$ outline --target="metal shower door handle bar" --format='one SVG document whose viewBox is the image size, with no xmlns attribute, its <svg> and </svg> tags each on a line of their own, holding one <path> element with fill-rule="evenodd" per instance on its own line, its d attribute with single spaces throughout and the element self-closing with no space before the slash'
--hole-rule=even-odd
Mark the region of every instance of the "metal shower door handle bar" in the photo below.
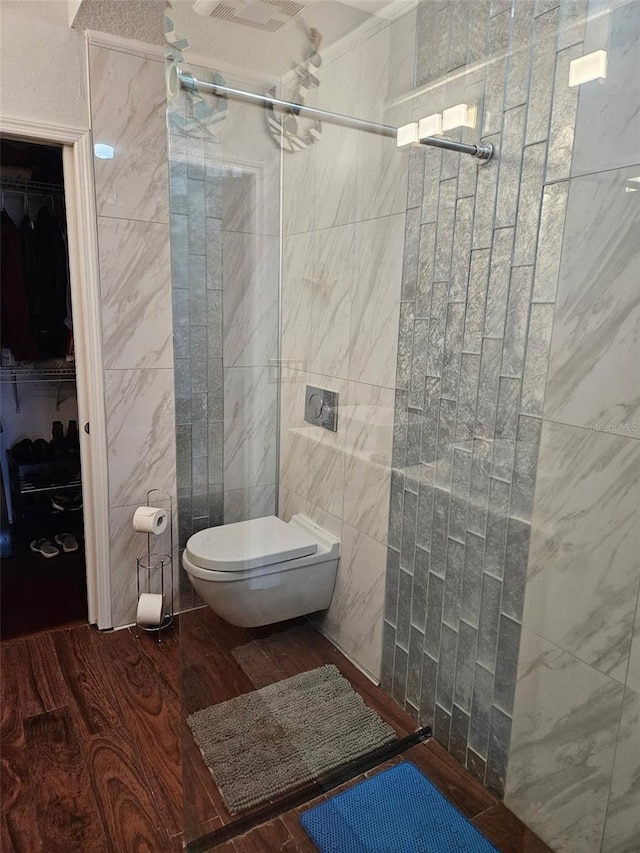
<svg viewBox="0 0 640 853">
<path fill-rule="evenodd" d="M 263 94 L 254 93 L 210 82 L 201 81 L 179 70 L 180 86 L 189 91 L 206 91 L 219 96 L 229 97 L 239 100 L 264 106 L 269 105 L 289 110 L 293 114 L 327 121 L 339 125 L 395 139 L 397 138 L 397 127 L 374 122 L 295 103 Z M 463 143 L 440 137 L 426 137 L 419 140 L 421 144 L 468 154 L 484 161 L 491 159 L 494 150 L 492 145 L 476 145 Z"/>
<path fill-rule="evenodd" d="M 419 139 L 420 144 L 426 145 L 453 151 L 460 153 L 468 154 L 486 163 L 494 156 L 494 147 L 492 143 L 488 143 L 485 145 L 468 144 L 441 137 L 436 137 L 432 136 Z"/>
</svg>

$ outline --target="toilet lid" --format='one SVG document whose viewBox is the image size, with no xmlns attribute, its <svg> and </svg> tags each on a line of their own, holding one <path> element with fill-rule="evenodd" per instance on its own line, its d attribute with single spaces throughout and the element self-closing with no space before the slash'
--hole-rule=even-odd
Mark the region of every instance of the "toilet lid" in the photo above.
<svg viewBox="0 0 640 853">
<path fill-rule="evenodd" d="M 262 518 L 210 528 L 199 532 L 190 537 L 186 546 L 187 557 L 194 565 L 218 571 L 241 571 L 314 554 L 317 550 L 318 544 L 311 536 L 299 528 L 286 523 L 274 516 Z"/>
</svg>

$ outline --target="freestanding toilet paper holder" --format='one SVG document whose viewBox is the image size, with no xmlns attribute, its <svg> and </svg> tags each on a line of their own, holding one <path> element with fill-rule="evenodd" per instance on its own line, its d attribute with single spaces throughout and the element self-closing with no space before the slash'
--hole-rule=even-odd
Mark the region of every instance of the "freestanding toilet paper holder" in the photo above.
<svg viewBox="0 0 640 853">
<path fill-rule="evenodd" d="M 161 489 L 151 489 L 146 494 L 146 506 L 151 506 L 151 496 L 157 494 L 162 496 L 163 501 L 168 501 L 168 522 L 170 546 L 168 554 L 152 551 L 151 537 L 156 535 L 147 532 L 147 553 L 136 558 L 137 584 L 137 603 L 140 602 L 141 593 L 159 593 L 162 597 L 162 608 L 159 624 L 151 626 L 140 624 L 138 620 L 138 609 L 136 613 L 136 638 L 138 638 L 140 629 L 149 632 L 157 631 L 159 644 L 163 630 L 173 624 L 175 612 L 173 558 L 173 502 L 171 494 Z M 171 605 L 165 604 L 165 576 L 167 572 L 170 586 L 170 594 L 167 601 Z M 152 587 L 152 579 L 156 581 Z"/>
</svg>

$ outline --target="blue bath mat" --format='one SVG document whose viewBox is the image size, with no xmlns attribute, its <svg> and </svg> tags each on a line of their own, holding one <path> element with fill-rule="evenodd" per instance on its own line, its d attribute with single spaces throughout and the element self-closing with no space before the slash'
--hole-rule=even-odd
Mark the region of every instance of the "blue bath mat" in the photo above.
<svg viewBox="0 0 640 853">
<path fill-rule="evenodd" d="M 496 848 L 452 805 L 439 792 L 411 762 L 405 762 L 380 773 L 302 814 L 299 821 L 322 853 L 497 853 Z"/>
</svg>

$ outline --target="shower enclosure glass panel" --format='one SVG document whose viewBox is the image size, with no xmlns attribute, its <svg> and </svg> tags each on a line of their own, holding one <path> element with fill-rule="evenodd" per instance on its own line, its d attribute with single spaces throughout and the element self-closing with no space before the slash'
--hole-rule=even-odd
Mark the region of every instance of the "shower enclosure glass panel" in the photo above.
<svg viewBox="0 0 640 853">
<path fill-rule="evenodd" d="M 280 154 L 263 130 L 262 116 L 248 106 L 236 105 L 230 111 L 225 101 L 180 90 L 168 108 L 172 263 L 176 389 L 178 507 L 180 557 L 189 537 L 198 530 L 276 513 L 277 471 L 279 248 L 280 191 L 279 186 Z M 184 718 L 195 711 L 253 688 L 249 682 L 226 684 L 226 662 L 194 609 L 181 620 L 181 690 Z M 197 776 L 207 772 L 189 730 L 185 728 L 183 770 L 186 831 L 195 836 L 217 814 L 208 793 L 212 783 Z M 203 605 L 181 570 L 181 611 Z M 215 72 L 199 65 L 188 66 L 203 79 L 214 79 Z"/>
<path fill-rule="evenodd" d="M 545 381 L 563 360 L 551 331 L 573 307 L 560 260 L 577 240 L 594 172 L 605 174 L 608 190 L 613 210 L 634 203 L 633 59 L 638 40 L 638 3 L 615 0 L 569 3 L 473 0 L 367 3 L 245 3 L 242 17 L 209 2 L 171 2 L 170 52 L 193 77 L 395 127 L 417 122 L 466 145 L 493 144 L 498 154 L 485 166 L 455 151 L 413 146 L 397 149 L 392 137 L 180 87 L 169 106 L 180 548 L 195 530 L 256 516 L 303 514 L 341 540 L 341 559 L 331 606 L 309 619 L 251 630 L 228 625 L 205 608 L 182 575 L 181 653 L 183 722 L 191 713 L 320 665 L 342 653 L 387 693 L 496 796 L 502 797 L 511 749 L 509 803 L 539 831 L 528 775 L 539 755 L 558 755 L 553 742 L 529 745 L 526 717 L 514 702 L 530 542 L 549 533 L 535 528 L 534 489 L 545 443 Z M 233 820 L 186 726 L 182 725 L 186 839 L 205 834 Z M 336 432 L 304 420 L 307 386 L 338 394 Z M 608 50 L 607 79 L 569 86 L 570 65 L 585 54 Z M 622 798 L 611 808 L 605 838 L 624 831 Z M 620 113 L 626 132 L 610 135 L 603 116 L 610 101 Z M 626 767 L 615 755 L 614 784 L 624 791 Z M 537 598 L 543 623 L 549 615 L 544 590 Z M 601 764 L 610 775 L 614 756 L 608 751 Z M 599 732 L 590 742 L 590 756 L 598 753 Z M 549 403 L 568 407 L 566 393 Z M 530 688 L 546 707 L 546 694 Z"/>
<path fill-rule="evenodd" d="M 284 521 L 301 512 L 341 540 L 342 555 L 332 607 L 284 638 L 288 624 L 249 630 L 228 625 L 207 610 L 184 612 L 180 624 L 183 723 L 190 714 L 296 673 L 326 663 L 332 651 L 321 631 L 375 682 L 380 678 L 398 332 L 401 298 L 409 149 L 397 150 L 394 139 L 180 88 L 168 108 L 170 163 L 178 448 L 178 504 L 181 550 L 191 534 L 206 527 L 277 513 Z M 255 50 L 242 69 L 220 43 L 206 63 L 202 32 L 219 32 L 219 22 L 201 18 L 174 2 L 175 40 L 186 38 L 193 44 L 183 49 L 181 67 L 198 79 L 268 93 L 332 111 L 396 127 L 410 120 L 416 10 L 389 21 L 345 4 L 314 4 L 301 14 L 305 26 L 288 30 L 276 63 L 263 33 L 239 30 Z M 233 819 L 211 778 L 187 725 L 183 725 L 184 811 L 186 839 L 194 839 Z M 333 433 L 303 421 L 307 384 L 338 393 L 338 430 Z M 202 606 L 182 571 L 182 610 Z M 271 648 L 277 664 L 264 663 L 265 648 Z"/>
</svg>

